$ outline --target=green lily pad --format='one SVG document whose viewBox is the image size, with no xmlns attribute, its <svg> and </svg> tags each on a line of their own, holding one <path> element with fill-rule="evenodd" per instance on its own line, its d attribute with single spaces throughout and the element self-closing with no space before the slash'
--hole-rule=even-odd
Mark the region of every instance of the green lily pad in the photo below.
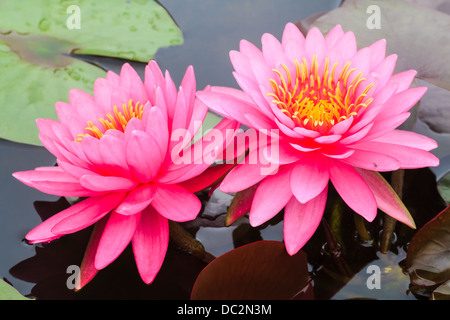
<svg viewBox="0 0 450 320">
<path fill-rule="evenodd" d="M 32 300 L 30 299 L 25 297 L 20 294 L 17 290 L 7 283 L 4 280 L 0 279 L 0 300 Z"/>
<path fill-rule="evenodd" d="M 36 118 L 47 118 L 56 119 L 54 104 L 58 101 L 67 101 L 69 89 L 76 88 L 92 94 L 94 80 L 105 75 L 104 70 L 75 58 L 77 54 L 88 54 L 146 62 L 152 59 L 158 48 L 183 43 L 182 33 L 165 9 L 155 1 L 89 1 L 85 0 L 71 1 L 25 0 L 21 1 L 3 0 L 0 4 L 0 81 L 2 89 L 0 93 L 0 138 L 27 144 L 40 145 L 36 123 Z"/>
</svg>

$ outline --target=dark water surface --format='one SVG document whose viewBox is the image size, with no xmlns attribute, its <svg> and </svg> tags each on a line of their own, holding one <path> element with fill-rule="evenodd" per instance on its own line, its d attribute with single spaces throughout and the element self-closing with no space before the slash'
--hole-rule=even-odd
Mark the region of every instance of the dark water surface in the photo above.
<svg viewBox="0 0 450 320">
<path fill-rule="evenodd" d="M 144 285 L 138 276 L 132 254 L 129 248 L 114 262 L 98 274 L 91 284 L 76 295 L 66 287 L 67 267 L 72 264 L 79 265 L 89 236 L 89 229 L 44 245 L 28 245 L 23 239 L 26 233 L 42 221 L 40 215 L 44 218 L 69 206 L 65 199 L 41 193 L 18 182 L 11 176 L 13 172 L 32 169 L 38 166 L 55 165 L 55 159 L 45 148 L 22 145 L 0 139 L 1 184 L 0 189 L 1 212 L 0 237 L 0 277 L 8 281 L 22 294 L 44 299 L 101 298 L 134 298 L 183 299 L 188 298 L 194 280 L 205 264 L 171 246 L 160 274 L 151 286 Z M 298 22 L 314 13 L 333 9 L 339 5 L 339 0 L 316 1 L 302 0 L 285 0 L 281 1 L 265 0 L 159 0 L 161 4 L 168 10 L 184 34 L 184 45 L 160 49 L 155 57 L 161 68 L 169 70 L 176 84 L 180 83 L 188 64 L 194 66 L 199 90 L 208 84 L 237 87 L 233 77 L 228 52 L 238 48 L 239 41 L 244 38 L 259 46 L 262 33 L 269 32 L 280 38 L 286 22 Z M 227 228 L 219 227 L 225 211 L 231 195 L 217 193 L 206 205 L 205 215 L 210 226 L 198 228 L 196 235 L 210 253 L 217 256 L 233 248 L 233 233 L 239 226 Z M 261 230 L 255 237 L 270 240 L 282 240 L 282 224 L 278 223 Z M 376 253 L 370 251 L 366 262 L 377 259 L 389 269 L 405 256 L 401 251 L 397 254 L 376 257 Z M 338 299 L 351 297 L 353 292 L 366 278 L 366 273 L 353 278 L 347 290 L 336 295 Z M 120 70 L 121 63 L 110 59 L 94 60 L 104 68 L 115 71 Z M 407 287 L 408 279 L 397 272 L 391 277 Z M 386 291 L 383 298 L 414 298 L 402 292 L 386 296 Z M 144 64 L 133 63 L 142 76 Z M 323 298 L 331 298 L 333 294 L 324 294 Z M 419 130 L 428 130 L 420 125 Z M 314 271 L 323 272 L 323 268 Z"/>
</svg>

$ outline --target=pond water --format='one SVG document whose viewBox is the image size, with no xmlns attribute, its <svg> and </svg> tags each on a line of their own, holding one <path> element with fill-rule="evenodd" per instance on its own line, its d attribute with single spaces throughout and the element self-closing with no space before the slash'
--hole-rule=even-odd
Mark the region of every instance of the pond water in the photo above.
<svg viewBox="0 0 450 320">
<path fill-rule="evenodd" d="M 0 139 L 1 184 L 0 189 L 2 223 L 0 225 L 0 276 L 14 286 L 21 294 L 43 299 L 67 299 L 86 298 L 99 299 L 116 298 L 188 299 L 195 278 L 206 264 L 171 245 L 161 272 L 151 286 L 144 285 L 139 277 L 129 248 L 112 264 L 100 272 L 88 286 L 77 293 L 67 289 L 66 282 L 68 275 L 66 271 L 69 265 L 79 265 L 89 236 L 89 229 L 43 245 L 29 245 L 23 240 L 26 233 L 46 218 L 68 206 L 65 199 L 41 193 L 15 180 L 10 173 L 56 164 L 54 157 L 44 148 L 23 145 Z M 279 38 L 286 23 L 299 21 L 314 13 L 334 9 L 341 1 L 333 0 L 324 1 L 292 0 L 275 1 L 267 0 L 210 0 L 206 1 L 190 0 L 160 0 L 161 4 L 168 10 L 184 34 L 184 45 L 160 49 L 154 57 L 161 68 L 169 70 L 175 83 L 179 84 L 188 65 L 194 65 L 198 90 L 208 84 L 237 87 L 233 77 L 228 51 L 238 48 L 239 40 L 244 38 L 258 45 L 263 32 L 270 32 Z M 397 241 L 389 254 L 379 254 L 377 245 L 379 228 L 375 221 L 376 227 L 373 231 L 375 244 L 358 241 L 352 230 L 350 238 L 343 242 L 352 244 L 343 249 L 352 270 L 352 276 L 346 278 L 334 271 L 324 244 L 324 233 L 319 230 L 305 249 L 308 255 L 317 298 L 330 299 L 368 298 L 383 299 L 417 299 L 408 290 L 409 278 L 402 271 L 399 265 L 405 256 L 404 248 L 411 235 L 405 236 L 400 228 Z M 206 251 L 217 256 L 230 250 L 240 243 L 258 239 L 273 240 L 282 240 L 282 221 L 273 221 L 257 231 L 250 231 L 245 219 L 230 227 L 223 227 L 224 214 L 231 199 L 230 195 L 215 192 L 209 201 L 205 201 L 205 211 L 198 222 L 184 225 L 205 245 Z M 406 175 L 414 185 L 421 185 L 420 190 L 412 190 L 405 196 L 411 201 L 417 201 L 419 209 L 428 213 L 428 218 L 435 215 L 443 205 L 439 197 L 434 193 L 435 175 L 427 169 L 410 172 Z M 369 290 L 365 284 L 367 277 L 367 266 L 376 263 L 387 276 L 389 284 L 383 291 Z M 120 62 L 109 59 L 94 60 L 104 68 L 115 71 L 120 69 Z M 340 235 L 352 222 L 347 218 L 330 227 Z M 142 74 L 144 64 L 131 63 Z M 419 124 L 418 131 L 427 131 L 426 127 Z M 93 56 L 84 58 L 93 62 Z"/>
</svg>

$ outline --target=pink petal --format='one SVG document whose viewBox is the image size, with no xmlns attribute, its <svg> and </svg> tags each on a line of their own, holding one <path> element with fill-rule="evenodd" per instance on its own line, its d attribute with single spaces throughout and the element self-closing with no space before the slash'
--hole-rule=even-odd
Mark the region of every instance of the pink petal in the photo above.
<svg viewBox="0 0 450 320">
<path fill-rule="evenodd" d="M 95 268 L 99 270 L 104 268 L 116 259 L 120 255 L 130 242 L 134 234 L 140 219 L 141 214 L 140 213 L 132 215 L 122 215 L 113 211 L 109 216 L 105 226 L 100 240 L 98 246 L 94 262 Z"/>
<path fill-rule="evenodd" d="M 299 251 L 314 234 L 320 223 L 325 209 L 328 188 L 325 188 L 319 195 L 308 202 L 304 204 L 302 204 L 294 197 L 287 203 L 284 214 L 283 227 L 284 240 L 287 252 L 291 255 L 293 255 Z"/>
<path fill-rule="evenodd" d="M 184 92 L 182 87 L 180 87 L 177 98 L 174 113 L 171 130 L 173 131 L 180 128 L 184 129 L 187 127 L 187 123 L 189 115 L 189 105 L 188 105 L 185 97 Z"/>
<path fill-rule="evenodd" d="M 132 240 L 132 246 L 138 271 L 143 281 L 148 284 L 153 282 L 163 263 L 167 251 L 169 240 L 169 233 L 168 220 L 159 214 L 151 206 L 142 212 L 140 220 Z"/>
<path fill-rule="evenodd" d="M 85 123 L 88 121 L 95 121 L 99 118 L 104 116 L 104 109 L 97 106 L 96 99 L 89 94 L 81 90 L 77 89 L 69 89 L 69 103 L 73 106 L 72 111 L 81 120 Z M 109 87 L 105 79 L 100 78 L 95 81 L 94 86 L 94 93 L 99 90 L 95 88 L 97 83 L 105 83 L 105 85 Z M 101 89 L 102 97 L 106 90 Z"/>
<path fill-rule="evenodd" d="M 386 41 L 385 39 L 381 39 L 377 41 L 370 45 L 371 53 L 371 64 L 372 66 L 376 66 L 385 58 L 386 54 Z"/>
<path fill-rule="evenodd" d="M 295 164 L 290 176 L 290 182 L 291 190 L 297 200 L 303 204 L 318 196 L 326 187 L 328 185 L 329 177 L 328 162 L 327 158 L 313 154 L 313 155 L 304 157 L 299 163 Z"/>
<path fill-rule="evenodd" d="M 305 39 L 303 35 L 298 28 L 298 27 L 291 23 L 288 23 L 285 28 L 282 38 L 282 45 L 284 49 L 286 56 L 293 62 L 295 58 L 300 61 L 302 57 L 306 56 L 305 46 L 304 48 Z"/>
<path fill-rule="evenodd" d="M 314 147 L 304 146 L 300 144 L 298 142 L 296 143 L 289 143 L 291 147 L 292 147 L 297 150 L 303 152 L 310 152 L 315 151 L 321 149 L 321 147 L 320 146 Z"/>
<path fill-rule="evenodd" d="M 394 144 L 406 146 L 421 149 L 427 151 L 429 151 L 438 147 L 438 145 L 436 141 L 426 136 L 413 132 L 401 130 L 395 130 L 373 140 L 374 141 Z"/>
<path fill-rule="evenodd" d="M 331 29 L 327 34 L 325 37 L 325 41 L 327 48 L 332 48 L 340 39 L 344 34 L 343 30 L 341 25 L 337 25 Z"/>
<path fill-rule="evenodd" d="M 60 141 L 61 141 L 61 138 L 67 138 L 72 140 L 73 136 L 67 127 L 60 122 L 52 119 L 38 119 L 40 118 L 36 119 L 36 124 L 38 128 L 40 133 L 45 135 L 53 140 Z"/>
<path fill-rule="evenodd" d="M 357 142 L 364 138 L 370 131 L 374 124 L 370 123 L 357 132 L 351 133 L 345 136 L 340 142 L 340 143 L 345 145 L 349 145 L 353 143 Z"/>
<path fill-rule="evenodd" d="M 168 219 L 179 222 L 189 221 L 195 219 L 201 209 L 201 201 L 193 194 L 182 187 L 175 184 L 173 185 L 165 185 L 161 184 L 156 186 L 156 192 L 153 200 L 151 204 L 160 214 Z"/>
<path fill-rule="evenodd" d="M 132 99 L 134 103 L 139 102 L 144 105 L 147 101 L 147 95 L 142 81 L 138 74 L 132 66 L 128 63 L 124 63 L 121 69 L 119 81 L 119 86 L 124 89 L 128 97 Z"/>
<path fill-rule="evenodd" d="M 416 88 L 411 88 L 396 94 L 386 101 L 383 110 L 378 117 L 383 118 L 406 112 L 418 102 L 423 96 L 427 90 L 427 87 L 414 87 Z"/>
<path fill-rule="evenodd" d="M 355 167 L 382 172 L 385 171 L 393 171 L 399 169 L 400 165 L 400 162 L 391 156 L 386 154 L 375 152 L 363 150 L 355 150 L 355 152 L 350 156 L 342 160 L 342 161 Z"/>
<path fill-rule="evenodd" d="M 291 41 L 298 41 L 300 45 L 304 43 L 304 37 L 297 26 L 293 23 L 287 23 L 284 29 L 282 37 L 282 45 L 285 46 Z"/>
<path fill-rule="evenodd" d="M 84 132 L 84 129 L 88 126 L 84 119 L 81 119 L 78 115 L 73 112 L 75 107 L 65 102 L 59 101 L 55 103 L 55 110 L 58 118 L 61 124 L 65 126 L 71 133 L 72 137 L 75 137 L 82 132 Z M 48 118 L 44 120 L 49 120 Z"/>
<path fill-rule="evenodd" d="M 388 118 L 378 119 L 374 122 L 372 127 L 369 133 L 364 137 L 364 141 L 369 141 L 377 138 L 383 136 L 383 135 L 392 131 L 395 129 L 408 119 L 411 113 L 403 113 L 398 115 L 392 116 Z"/>
<path fill-rule="evenodd" d="M 190 192 L 194 193 L 209 187 L 213 184 L 217 182 L 229 171 L 234 167 L 234 164 L 217 164 L 219 165 L 214 165 L 205 170 L 203 173 L 186 181 L 179 183 L 180 187 L 181 186 Z"/>
<path fill-rule="evenodd" d="M 261 163 L 240 163 L 227 174 L 223 180 L 220 185 L 220 190 L 223 192 L 231 193 L 243 190 L 248 188 L 259 182 L 267 176 L 267 175 L 262 174 L 265 166 Z"/>
<path fill-rule="evenodd" d="M 250 223 L 253 226 L 258 226 L 272 218 L 282 210 L 287 203 L 292 198 L 292 194 L 289 182 L 292 169 L 292 165 L 281 166 L 277 174 L 268 176 L 263 180 L 260 183 L 255 193 L 249 215 Z"/>
<path fill-rule="evenodd" d="M 353 146 L 353 148 L 357 149 L 370 151 L 387 154 L 392 157 L 400 161 L 400 168 L 407 169 L 419 168 L 428 167 L 434 167 L 439 165 L 439 159 L 431 153 L 427 151 L 407 146 L 400 145 L 387 143 L 375 142 L 365 142 Z"/>
<path fill-rule="evenodd" d="M 147 95 L 149 98 L 152 105 L 160 105 L 156 104 L 154 99 L 155 97 L 156 89 L 161 87 L 164 83 L 164 77 L 158 65 L 155 60 L 151 60 L 145 68 L 144 81 L 144 85 Z"/>
<path fill-rule="evenodd" d="M 139 182 L 146 183 L 152 180 L 158 173 L 163 161 L 162 154 L 156 138 L 143 131 L 136 130 L 131 133 L 126 152 L 127 161 L 132 174 Z"/>
<path fill-rule="evenodd" d="M 101 165 L 103 172 L 108 172 L 108 175 L 131 178 L 131 175 L 128 166 L 126 156 L 126 148 L 123 139 L 118 138 L 111 135 L 103 135 L 100 140 L 98 145 L 98 149 L 100 156 L 102 160 Z M 108 130 L 111 131 L 117 131 L 115 130 Z"/>
<path fill-rule="evenodd" d="M 101 197 L 92 197 L 85 200 L 72 206 L 73 207 L 83 203 L 83 205 L 76 208 L 79 209 L 72 211 L 71 215 L 64 215 L 63 219 L 58 219 L 51 227 L 51 232 L 59 235 L 71 233 L 81 230 L 88 227 L 98 221 L 116 207 L 124 197 L 126 193 L 111 193 Z"/>
<path fill-rule="evenodd" d="M 342 61 L 347 61 L 354 55 L 357 50 L 356 38 L 355 37 L 353 32 L 346 32 L 335 45 L 333 48 L 330 48 L 330 51 L 338 52 L 340 57 Z M 335 64 L 333 63 L 338 62 L 340 61 L 332 61 L 335 60 L 330 58 L 330 63 Z M 341 63 L 341 69 L 345 63 Z M 327 53 L 330 55 L 330 52 Z"/>
<path fill-rule="evenodd" d="M 125 215 L 131 215 L 140 212 L 146 208 L 151 202 L 153 198 L 155 193 L 155 187 L 149 184 L 143 184 L 134 189 L 130 191 L 127 195 L 117 207 L 115 211 L 120 214 Z"/>
<path fill-rule="evenodd" d="M 233 119 L 243 124 L 248 125 L 247 119 L 242 115 L 247 114 L 255 115 L 256 117 L 260 116 L 260 111 L 257 110 L 254 105 L 249 104 L 249 103 L 239 99 L 232 96 L 221 93 L 209 91 L 202 91 L 197 93 L 197 97 L 211 109 L 216 112 L 225 117 Z"/>
<path fill-rule="evenodd" d="M 371 74 L 371 79 L 375 79 L 377 86 L 382 87 L 384 87 L 387 83 L 393 72 L 394 71 L 397 60 L 397 54 L 393 54 L 388 56 L 383 60 L 374 68 L 372 69 Z M 357 95 L 361 93 L 357 89 Z M 361 90 L 363 90 L 362 87 Z"/>
<path fill-rule="evenodd" d="M 389 80 L 390 83 L 398 83 L 398 87 L 397 92 L 399 92 L 403 91 L 407 89 L 411 86 L 412 82 L 417 74 L 417 71 L 413 70 L 409 70 L 401 72 L 400 72 L 391 76 Z"/>
<path fill-rule="evenodd" d="M 59 167 L 72 176 L 77 179 L 84 175 L 89 175 L 93 173 L 98 175 L 98 173 L 93 166 L 91 169 L 87 169 L 73 165 L 60 159 L 57 159 L 58 168 Z"/>
<path fill-rule="evenodd" d="M 342 136 L 338 134 L 334 134 L 336 135 L 326 135 L 315 138 L 314 141 L 320 144 L 332 144 L 340 140 Z"/>
<path fill-rule="evenodd" d="M 408 210 L 395 192 L 390 185 L 379 173 L 371 171 L 360 169 L 356 169 L 361 176 L 369 186 L 373 193 L 376 199 L 378 208 L 395 219 L 415 229 L 415 223 Z"/>
<path fill-rule="evenodd" d="M 117 199 L 122 199 L 117 195 L 113 194 L 109 195 L 89 198 L 75 204 L 49 218 L 26 234 L 26 239 L 32 243 L 47 242 L 56 239 L 65 234 L 71 232 L 56 232 L 51 229 L 60 222 L 69 217 L 82 213 L 82 218 L 87 211 L 87 215 L 96 214 L 99 207 L 104 207 L 108 210 L 105 214 L 113 208 Z"/>
<path fill-rule="evenodd" d="M 286 60 L 279 57 L 283 55 L 283 48 L 278 40 L 273 35 L 269 33 L 265 33 L 261 38 L 262 47 L 262 51 L 266 62 L 269 66 L 274 68 L 278 67 L 281 62 L 280 60 Z"/>
<path fill-rule="evenodd" d="M 75 288 L 78 290 L 85 286 L 89 282 L 93 279 L 98 272 L 94 265 L 95 257 L 100 239 L 107 221 L 106 217 L 103 218 L 95 224 L 95 225 L 88 244 L 81 264 L 80 271 L 80 281 L 79 286 Z"/>
<path fill-rule="evenodd" d="M 120 177 L 108 176 L 97 175 L 91 174 L 93 175 L 85 175 L 80 177 L 79 181 L 82 186 L 93 191 L 103 192 L 116 191 L 125 191 L 133 189 L 137 184 L 136 182 L 125 178 Z"/>
<path fill-rule="evenodd" d="M 370 222 L 376 217 L 377 211 L 377 204 L 374 195 L 367 184 L 356 171 L 355 169 L 348 165 L 335 160 L 334 162 L 330 167 L 330 178 L 335 188 L 341 197 L 350 208 Z"/>
<path fill-rule="evenodd" d="M 318 63 L 320 64 L 324 58 L 326 48 L 325 44 L 325 40 L 322 34 L 318 28 L 314 27 L 308 31 L 308 32 L 306 36 L 305 43 L 305 48 L 309 61 L 312 61 L 313 57 L 314 54 L 315 56 L 316 54 Z"/>
<path fill-rule="evenodd" d="M 175 108 L 177 96 L 177 89 L 171 77 L 169 72 L 166 70 L 165 75 L 165 83 L 164 98 L 166 103 L 167 109 L 168 118 L 172 121 L 175 113 Z M 171 123 L 171 121 L 168 122 Z"/>
<path fill-rule="evenodd" d="M 37 167 L 36 170 L 17 172 L 13 173 L 12 175 L 21 182 L 42 192 L 55 195 L 62 196 L 84 197 L 89 196 L 93 196 L 97 194 L 97 192 L 87 189 L 81 185 L 78 180 L 58 167 L 51 168 L 51 170 L 41 170 Z"/>
<path fill-rule="evenodd" d="M 187 67 L 187 68 L 180 85 L 180 88 L 183 88 L 183 91 L 185 95 L 185 99 L 187 103 L 191 110 L 187 113 L 190 115 L 192 114 L 192 108 L 194 105 L 195 96 L 196 92 L 196 81 L 194 69 L 192 65 L 191 65 Z"/>
<path fill-rule="evenodd" d="M 330 135 L 343 135 L 350 127 L 353 123 L 354 119 L 353 116 L 352 116 L 347 119 L 338 123 L 331 128 L 329 132 Z"/>
</svg>

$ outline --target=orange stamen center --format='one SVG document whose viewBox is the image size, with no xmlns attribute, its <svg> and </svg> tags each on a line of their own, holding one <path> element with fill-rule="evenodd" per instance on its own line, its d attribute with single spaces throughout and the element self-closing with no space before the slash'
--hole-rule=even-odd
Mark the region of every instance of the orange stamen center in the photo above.
<svg viewBox="0 0 450 320">
<path fill-rule="evenodd" d="M 374 98 L 366 98 L 368 92 L 375 84 L 370 84 L 357 96 L 357 89 L 366 79 L 362 77 L 362 72 L 358 73 L 349 84 L 349 77 L 356 69 L 350 69 L 350 62 L 346 63 L 335 82 L 335 74 L 338 63 L 336 62 L 330 70 L 329 65 L 329 57 L 326 58 L 323 72 L 319 76 L 319 68 L 316 55 L 314 55 L 309 69 L 305 57 L 300 64 L 295 58 L 294 62 L 296 70 L 295 78 L 293 78 L 287 66 L 282 63 L 281 67 L 285 70 L 286 78 L 278 69 L 272 69 L 279 76 L 279 81 L 270 78 L 271 87 L 273 92 L 266 95 L 273 97 L 273 101 L 283 113 L 292 119 L 297 126 L 301 126 L 308 129 L 327 133 L 332 126 L 352 116 L 356 116 L 372 102 Z"/>
<path fill-rule="evenodd" d="M 128 123 L 132 118 L 136 118 L 141 119 L 144 111 L 144 105 L 140 104 L 140 102 L 133 104 L 132 100 L 130 99 L 127 104 L 125 103 L 122 104 L 122 111 L 118 111 L 118 107 L 114 104 L 113 110 L 113 114 L 107 113 L 105 117 L 107 119 L 101 118 L 97 120 L 103 125 L 103 129 L 96 126 L 92 121 L 88 121 L 85 130 L 89 132 L 86 133 L 78 134 L 76 140 L 74 141 L 81 142 L 82 138 L 86 136 L 91 136 L 100 139 L 108 129 L 115 129 L 124 132 L 126 127 Z"/>
</svg>

